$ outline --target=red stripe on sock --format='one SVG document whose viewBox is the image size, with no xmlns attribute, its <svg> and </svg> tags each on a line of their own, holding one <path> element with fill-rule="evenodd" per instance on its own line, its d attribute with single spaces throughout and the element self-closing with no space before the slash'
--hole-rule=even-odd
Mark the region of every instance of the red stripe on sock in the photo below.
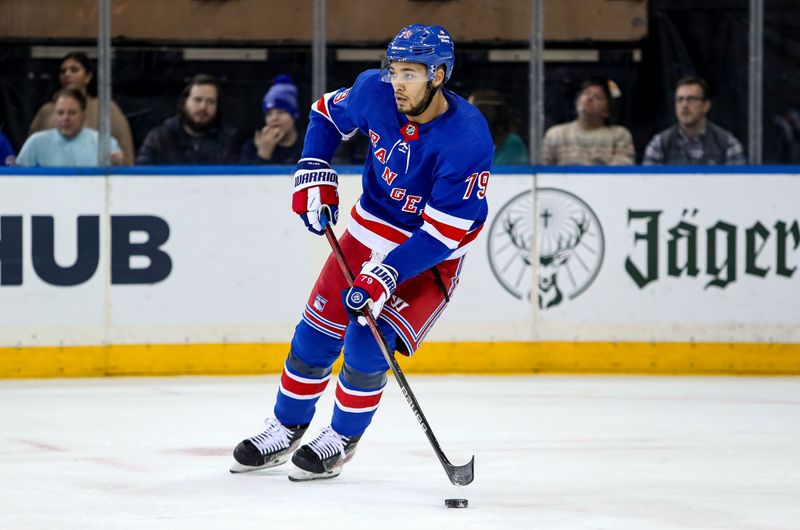
<svg viewBox="0 0 800 530">
<path fill-rule="evenodd" d="M 342 406 L 358 409 L 366 409 L 377 406 L 382 396 L 382 390 L 374 394 L 368 395 L 356 395 L 348 393 L 346 389 L 339 383 L 337 383 L 336 392 L 336 398 Z"/>
<path fill-rule="evenodd" d="M 295 394 L 305 396 L 312 396 L 324 391 L 328 383 L 329 379 L 320 382 L 312 383 L 305 383 L 292 378 L 284 368 L 281 378 L 281 386 L 286 390 Z"/>
</svg>

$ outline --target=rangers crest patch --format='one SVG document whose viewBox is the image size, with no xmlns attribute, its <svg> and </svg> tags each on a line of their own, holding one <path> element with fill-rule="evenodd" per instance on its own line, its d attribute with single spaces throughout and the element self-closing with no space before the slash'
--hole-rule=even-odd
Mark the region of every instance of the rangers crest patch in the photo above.
<svg viewBox="0 0 800 530">
<path fill-rule="evenodd" d="M 315 297 L 314 303 L 313 304 L 315 308 L 319 311 L 323 311 L 327 302 L 327 300 L 323 297 L 321 295 L 317 294 Z"/>
</svg>

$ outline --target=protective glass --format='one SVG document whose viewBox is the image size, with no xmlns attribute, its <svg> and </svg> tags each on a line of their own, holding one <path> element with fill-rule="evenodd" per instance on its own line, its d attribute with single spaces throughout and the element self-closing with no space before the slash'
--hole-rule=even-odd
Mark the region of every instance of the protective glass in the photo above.
<svg viewBox="0 0 800 530">
<path fill-rule="evenodd" d="M 391 60 L 384 57 L 381 68 L 381 80 L 388 83 L 425 83 L 433 79 L 431 68 L 424 64 L 403 61 Z"/>
</svg>

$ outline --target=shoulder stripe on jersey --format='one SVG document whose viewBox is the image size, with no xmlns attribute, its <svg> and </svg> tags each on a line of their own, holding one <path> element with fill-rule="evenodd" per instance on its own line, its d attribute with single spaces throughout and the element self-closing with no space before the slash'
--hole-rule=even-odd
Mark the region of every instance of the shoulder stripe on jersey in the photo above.
<svg viewBox="0 0 800 530">
<path fill-rule="evenodd" d="M 316 103 L 315 108 L 316 111 L 322 114 L 327 118 L 332 121 L 326 103 L 325 98 L 327 94 L 321 97 Z"/>
<path fill-rule="evenodd" d="M 334 91 L 325 94 L 311 106 L 312 110 L 321 114 L 334 126 L 341 136 L 343 140 L 348 140 L 359 130 L 356 128 L 346 133 L 342 131 L 333 119 L 330 113 L 329 104 L 330 99 L 340 91 Z"/>
</svg>

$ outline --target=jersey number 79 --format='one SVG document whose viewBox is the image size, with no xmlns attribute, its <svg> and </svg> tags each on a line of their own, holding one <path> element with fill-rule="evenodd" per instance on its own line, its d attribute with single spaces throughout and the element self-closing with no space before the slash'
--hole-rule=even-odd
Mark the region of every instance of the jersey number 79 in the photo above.
<svg viewBox="0 0 800 530">
<path fill-rule="evenodd" d="M 484 199 L 489 180 L 490 172 L 488 171 L 484 171 L 479 174 L 475 173 L 471 174 L 466 180 L 468 184 L 466 191 L 463 197 L 464 200 L 469 199 L 477 183 L 478 190 L 475 196 L 479 199 Z"/>
</svg>

